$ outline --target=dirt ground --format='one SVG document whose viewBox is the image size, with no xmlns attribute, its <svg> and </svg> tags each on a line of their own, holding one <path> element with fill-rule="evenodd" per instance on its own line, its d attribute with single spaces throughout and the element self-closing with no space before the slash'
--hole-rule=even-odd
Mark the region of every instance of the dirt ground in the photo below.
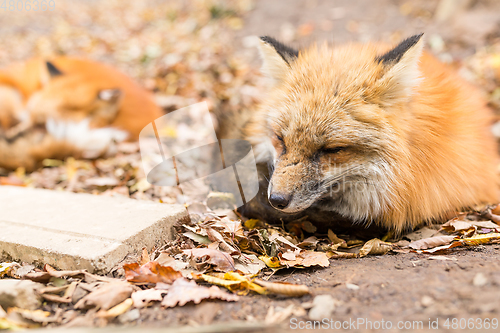
<svg viewBox="0 0 500 333">
<path fill-rule="evenodd" d="M 164 310 L 158 305 L 140 310 L 140 319 L 124 325 L 147 327 L 171 327 L 189 325 L 195 328 L 201 325 L 218 325 L 204 331 L 253 331 L 257 332 L 289 330 L 307 325 L 307 311 L 315 295 L 331 295 L 336 305 L 331 317 L 334 321 L 347 322 L 371 321 L 373 325 L 363 324 L 348 327 L 347 331 L 358 332 L 384 331 L 379 325 L 383 320 L 389 331 L 449 332 L 458 330 L 453 325 L 453 319 L 500 319 L 500 244 L 450 250 L 445 260 L 433 259 L 430 255 L 413 253 L 372 256 L 356 259 L 331 259 L 331 267 L 305 270 L 290 269 L 277 272 L 270 280 L 305 284 L 311 288 L 312 295 L 295 298 L 260 296 L 245 296 L 238 302 L 206 301 L 199 305 L 189 305 Z M 254 46 L 247 37 L 251 35 L 271 35 L 298 47 L 317 41 L 336 43 L 355 41 L 382 40 L 392 43 L 418 32 L 425 32 L 429 48 L 443 60 L 458 64 L 500 36 L 500 2 L 494 0 L 478 1 L 456 1 L 464 4 L 463 9 L 442 9 L 436 14 L 439 1 L 367 0 L 284 0 L 276 1 L 256 0 L 253 9 L 243 15 L 244 28 L 234 31 L 226 41 L 255 69 L 260 63 Z M 271 315 L 285 309 L 291 305 L 295 306 L 292 316 L 280 320 Z M 27 54 L 7 55 L 5 49 L 0 51 L 0 63 Z M 49 23 L 41 19 L 38 24 L 45 30 Z M 0 36 L 20 32 L 6 29 Z M 139 72 L 142 82 L 148 83 L 146 76 Z M 243 326 L 235 326 L 234 321 L 244 321 Z M 1 30 L 10 19 L 0 23 Z M 266 316 L 271 328 L 265 328 Z M 477 277 L 478 273 L 482 273 L 480 282 Z"/>
<path fill-rule="evenodd" d="M 429 321 L 438 321 L 440 328 L 432 331 L 454 331 L 451 326 L 447 330 L 445 324 L 447 319 L 460 318 L 499 318 L 498 292 L 500 275 L 500 265 L 498 259 L 500 245 L 479 247 L 469 250 L 454 251 L 446 256 L 452 260 L 429 260 L 428 255 L 402 254 L 356 259 L 341 259 L 333 260 L 331 266 L 325 269 L 294 270 L 290 269 L 276 274 L 273 280 L 305 284 L 311 288 L 313 295 L 330 295 L 339 302 L 331 316 L 333 320 L 342 322 L 357 321 L 361 319 L 374 322 L 389 321 L 393 331 L 399 331 L 396 325 L 413 325 L 409 331 L 429 332 Z M 247 296 L 237 303 L 208 302 L 208 304 L 165 310 L 157 308 L 142 310 L 139 324 L 155 327 L 163 327 L 174 324 L 198 324 L 219 323 L 234 320 L 241 320 L 251 322 L 264 320 L 271 306 L 278 310 L 293 305 L 300 306 L 310 302 L 314 296 L 291 299 L 262 296 Z M 306 326 L 307 316 L 303 313 L 298 316 L 293 315 L 271 331 L 299 328 L 299 320 Z M 488 281 L 483 287 L 473 286 L 473 279 L 477 272 L 482 272 Z M 378 331 L 363 324 L 351 327 L 346 331 L 361 332 Z M 360 286 L 357 290 L 350 289 L 345 283 Z"/>
</svg>

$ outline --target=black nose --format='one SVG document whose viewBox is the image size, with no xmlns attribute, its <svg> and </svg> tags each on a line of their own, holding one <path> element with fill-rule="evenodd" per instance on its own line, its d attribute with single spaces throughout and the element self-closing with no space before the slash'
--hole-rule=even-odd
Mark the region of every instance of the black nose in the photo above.
<svg viewBox="0 0 500 333">
<path fill-rule="evenodd" d="M 279 193 L 271 193 L 269 197 L 269 201 L 271 205 L 272 206 L 277 209 L 283 209 L 287 207 L 291 201 L 292 195 L 287 195 Z"/>
</svg>

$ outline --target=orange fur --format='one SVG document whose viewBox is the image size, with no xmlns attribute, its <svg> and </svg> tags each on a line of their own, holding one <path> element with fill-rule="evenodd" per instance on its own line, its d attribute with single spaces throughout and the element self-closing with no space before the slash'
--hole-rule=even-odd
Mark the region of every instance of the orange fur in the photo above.
<svg viewBox="0 0 500 333">
<path fill-rule="evenodd" d="M 57 71 L 50 72 L 47 63 L 40 59 L 32 59 L 22 63 L 14 64 L 0 71 L 0 167 L 11 169 L 22 166 L 29 170 L 34 169 L 44 158 L 64 158 L 68 156 L 92 158 L 107 154 L 112 150 L 114 142 L 126 139 L 136 140 L 143 127 L 163 114 L 160 108 L 155 104 L 152 95 L 124 74 L 113 68 L 104 64 L 88 60 L 68 57 L 58 57 L 50 61 Z"/>
<path fill-rule="evenodd" d="M 253 143 L 258 157 L 263 161 L 270 160 L 274 168 L 269 187 L 269 198 L 275 195 L 290 198 L 283 212 L 294 213 L 319 204 L 323 209 L 337 212 L 356 221 L 373 222 L 399 232 L 410 229 L 421 223 L 441 218 L 446 212 L 498 201 L 498 191 L 496 143 L 490 131 L 492 116 L 481 94 L 452 70 L 427 53 L 421 51 L 423 44 L 422 39 L 403 52 L 399 60 L 385 62 L 375 60 L 388 50 L 387 46 L 379 44 L 353 44 L 332 48 L 315 46 L 303 51 L 292 61 L 284 61 L 285 57 L 276 57 L 267 42 L 262 45 L 264 61 L 276 82 L 274 89 L 246 129 L 248 139 Z"/>
<path fill-rule="evenodd" d="M 97 127 L 110 126 L 127 131 L 130 135 L 130 139 L 136 139 L 144 126 L 162 115 L 160 108 L 155 104 L 151 95 L 123 73 L 107 65 L 89 60 L 69 57 L 59 57 L 50 60 L 63 74 L 51 79 L 48 73 L 45 61 L 38 59 L 32 59 L 22 63 L 18 63 L 0 71 L 0 85 L 13 87 L 21 93 L 25 101 L 34 98 L 32 105 L 28 105 L 28 110 L 33 118 L 42 122 L 49 116 L 76 121 L 89 117 L 95 118 L 93 125 Z M 103 106 L 97 101 L 98 92 L 107 89 L 119 89 L 122 93 L 123 97 L 119 102 L 117 114 L 99 117 L 99 108 Z"/>
</svg>

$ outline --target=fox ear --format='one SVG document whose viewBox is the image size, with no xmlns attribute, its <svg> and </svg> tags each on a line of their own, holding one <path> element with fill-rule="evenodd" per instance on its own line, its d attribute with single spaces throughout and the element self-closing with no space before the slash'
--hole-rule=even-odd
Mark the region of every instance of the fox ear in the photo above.
<svg viewBox="0 0 500 333">
<path fill-rule="evenodd" d="M 63 74 L 52 62 L 48 61 L 46 61 L 46 64 L 48 72 L 50 76 L 50 78 L 52 78 L 63 75 Z"/>
<path fill-rule="evenodd" d="M 45 87 L 53 78 L 64 75 L 53 63 L 49 61 L 45 61 L 45 66 L 42 65 L 40 68 L 41 68 L 40 75 L 40 80 L 42 87 Z"/>
<path fill-rule="evenodd" d="M 420 76 L 418 65 L 419 59 L 422 53 L 424 43 L 422 37 L 423 34 L 418 34 L 404 40 L 394 48 L 382 55 L 376 58 L 376 62 L 381 63 L 384 67 L 384 73 L 379 82 L 385 90 L 385 100 L 390 100 L 392 104 L 395 99 L 405 99 L 412 95 L 413 88 L 419 84 Z"/>
<path fill-rule="evenodd" d="M 295 60 L 298 56 L 298 51 L 285 45 L 273 38 L 268 36 L 260 37 L 260 51 L 263 61 L 262 72 L 266 75 L 272 78 L 276 82 L 280 82 L 288 71 Z"/>
</svg>

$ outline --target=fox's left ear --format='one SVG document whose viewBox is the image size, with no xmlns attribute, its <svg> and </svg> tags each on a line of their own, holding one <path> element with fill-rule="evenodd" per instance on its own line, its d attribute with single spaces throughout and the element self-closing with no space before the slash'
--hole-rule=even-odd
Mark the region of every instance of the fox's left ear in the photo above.
<svg viewBox="0 0 500 333">
<path fill-rule="evenodd" d="M 263 61 L 262 72 L 266 75 L 273 79 L 276 83 L 282 81 L 284 77 L 289 70 L 292 64 L 298 56 L 298 51 L 285 45 L 273 38 L 268 36 L 260 37 L 260 50 Z"/>
<path fill-rule="evenodd" d="M 384 67 L 384 72 L 379 81 L 380 86 L 384 89 L 385 100 L 390 103 L 394 103 L 398 99 L 405 99 L 411 96 L 413 90 L 419 83 L 420 79 L 420 75 L 418 67 L 419 59 L 422 53 L 424 42 L 422 38 L 423 34 L 418 34 L 406 39 L 394 48 L 382 55 L 376 58 L 376 62 L 381 63 Z"/>
</svg>

